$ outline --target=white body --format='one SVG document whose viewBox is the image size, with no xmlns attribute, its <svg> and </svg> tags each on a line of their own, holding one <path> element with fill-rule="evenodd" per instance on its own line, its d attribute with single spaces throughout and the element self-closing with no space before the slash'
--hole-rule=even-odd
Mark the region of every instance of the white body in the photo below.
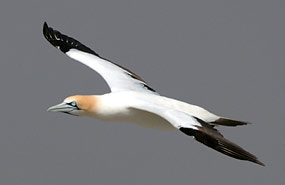
<svg viewBox="0 0 285 185">
<path fill-rule="evenodd" d="M 219 118 L 219 117 L 198 106 L 192 105 L 184 102 L 154 94 L 147 94 L 138 92 L 130 91 L 126 91 L 122 92 L 110 93 L 98 96 L 98 106 L 95 113 L 91 114 L 87 116 L 106 121 L 123 122 L 134 123 L 139 125 L 145 127 L 162 130 L 169 130 L 176 129 L 168 121 L 161 117 L 151 112 L 134 108 L 132 108 L 136 101 L 139 100 L 147 102 L 157 105 L 177 110 L 193 116 L 198 117 L 208 122 L 212 122 Z"/>
<path fill-rule="evenodd" d="M 49 111 L 60 112 L 76 115 L 87 116 L 107 121 L 120 122 L 125 122 L 134 123 L 146 127 L 163 130 L 168 130 L 177 129 L 189 136 L 193 136 L 196 140 L 224 154 L 238 159 L 251 161 L 261 165 L 264 165 L 253 155 L 223 137 L 221 133 L 213 127 L 214 124 L 232 126 L 243 125 L 247 123 L 224 118 L 215 115 L 200 107 L 173 99 L 161 96 L 153 89 L 141 78 L 127 69 L 116 64 L 101 57 L 95 52 L 74 39 L 67 36 L 49 27 L 45 23 L 43 29 L 43 33 L 46 39 L 54 46 L 70 57 L 88 66 L 99 73 L 105 79 L 111 90 L 111 93 L 97 96 L 95 95 L 77 95 L 66 98 L 63 102 L 48 109 Z"/>
</svg>

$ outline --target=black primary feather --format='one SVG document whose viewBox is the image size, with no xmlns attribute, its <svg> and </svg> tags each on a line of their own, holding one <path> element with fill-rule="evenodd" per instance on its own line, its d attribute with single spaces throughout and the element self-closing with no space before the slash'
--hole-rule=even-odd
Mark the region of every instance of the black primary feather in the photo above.
<svg viewBox="0 0 285 185">
<path fill-rule="evenodd" d="M 223 137 L 223 136 L 219 131 L 215 129 L 211 126 L 203 121 L 197 118 L 194 118 L 203 126 L 197 126 L 195 127 L 199 130 L 188 128 L 180 128 L 180 132 L 181 131 L 187 135 L 192 136 L 198 141 L 215 150 L 229 156 L 237 159 L 250 161 L 258 164 L 264 166 L 264 164 L 257 159 L 257 157 L 250 153 L 245 150 L 239 146 L 235 144 Z"/>
<path fill-rule="evenodd" d="M 85 52 L 99 56 L 98 54 L 75 39 L 60 33 L 59 31 L 55 30 L 47 25 L 46 21 L 43 26 L 43 34 L 46 39 L 54 46 L 59 49 L 63 52 L 65 53 L 69 51 L 70 49 L 74 48 L 79 50 Z"/>
</svg>

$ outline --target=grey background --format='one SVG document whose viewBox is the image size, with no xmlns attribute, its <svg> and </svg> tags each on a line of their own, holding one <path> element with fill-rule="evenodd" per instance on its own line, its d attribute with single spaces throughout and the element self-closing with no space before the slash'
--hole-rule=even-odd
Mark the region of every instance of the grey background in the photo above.
<svg viewBox="0 0 285 185">
<path fill-rule="evenodd" d="M 0 28 L 1 54 L 0 81 L 1 86 L 0 161 L 0 185 L 83 185 L 100 184 L 104 185 L 149 184 L 221 184 L 265 184 L 285 184 L 284 114 L 285 24 L 285 1 L 172 1 L 168 0 L 120 1 L 75 1 L 60 0 L 38 1 L 34 0 L 20 1 L 2 1 L 0 8 Z M 46 112 L 47 108 L 62 101 L 67 96 L 78 94 L 102 94 L 110 91 L 100 76 L 85 66 L 70 59 L 51 46 L 42 36 L 42 26 L 44 21 L 54 28 L 79 40 L 103 56 L 137 73 L 161 94 L 199 105 L 217 114 L 251 122 L 249 126 L 233 128 L 219 128 L 225 136 L 258 156 L 267 166 L 263 167 L 247 162 L 239 161 L 220 154 L 175 131 L 167 132 L 152 130 L 125 123 L 107 123 L 91 119 Z"/>
</svg>

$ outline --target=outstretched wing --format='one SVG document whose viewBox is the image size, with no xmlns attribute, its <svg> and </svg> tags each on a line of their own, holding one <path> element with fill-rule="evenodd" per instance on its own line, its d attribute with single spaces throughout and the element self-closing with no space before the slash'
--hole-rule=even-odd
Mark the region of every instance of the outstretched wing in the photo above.
<svg viewBox="0 0 285 185">
<path fill-rule="evenodd" d="M 153 113 L 163 118 L 173 125 L 173 126 L 181 131 L 186 135 L 193 136 L 196 140 L 213 149 L 224 154 L 237 159 L 250 161 L 256 163 L 260 165 L 265 165 L 258 160 L 256 156 L 248 152 L 239 146 L 224 138 L 222 134 L 212 126 L 200 119 L 189 115 L 185 113 L 159 105 L 148 103 L 150 102 L 138 101 L 133 101 L 131 108 L 136 109 L 142 110 Z"/>
<path fill-rule="evenodd" d="M 129 70 L 116 64 L 101 57 L 95 52 L 78 41 L 57 31 L 50 27 L 48 27 L 46 21 L 43 26 L 43 34 L 46 39 L 54 46 L 70 57 L 86 65 L 99 73 L 105 80 L 110 88 L 112 92 L 125 91 L 141 91 L 149 93 L 153 93 L 157 94 L 154 89 L 148 86 L 144 80 Z"/>
</svg>

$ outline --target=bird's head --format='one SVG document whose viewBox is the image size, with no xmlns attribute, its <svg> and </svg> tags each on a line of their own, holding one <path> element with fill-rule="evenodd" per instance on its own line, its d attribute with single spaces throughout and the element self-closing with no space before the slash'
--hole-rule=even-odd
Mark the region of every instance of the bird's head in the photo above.
<svg viewBox="0 0 285 185">
<path fill-rule="evenodd" d="M 75 95 L 77 96 L 72 96 L 68 97 L 61 103 L 57 105 L 51 107 L 46 111 L 53 112 L 60 112 L 78 116 L 85 116 L 95 111 L 96 110 L 97 100 L 96 96 L 80 95 Z"/>
</svg>

